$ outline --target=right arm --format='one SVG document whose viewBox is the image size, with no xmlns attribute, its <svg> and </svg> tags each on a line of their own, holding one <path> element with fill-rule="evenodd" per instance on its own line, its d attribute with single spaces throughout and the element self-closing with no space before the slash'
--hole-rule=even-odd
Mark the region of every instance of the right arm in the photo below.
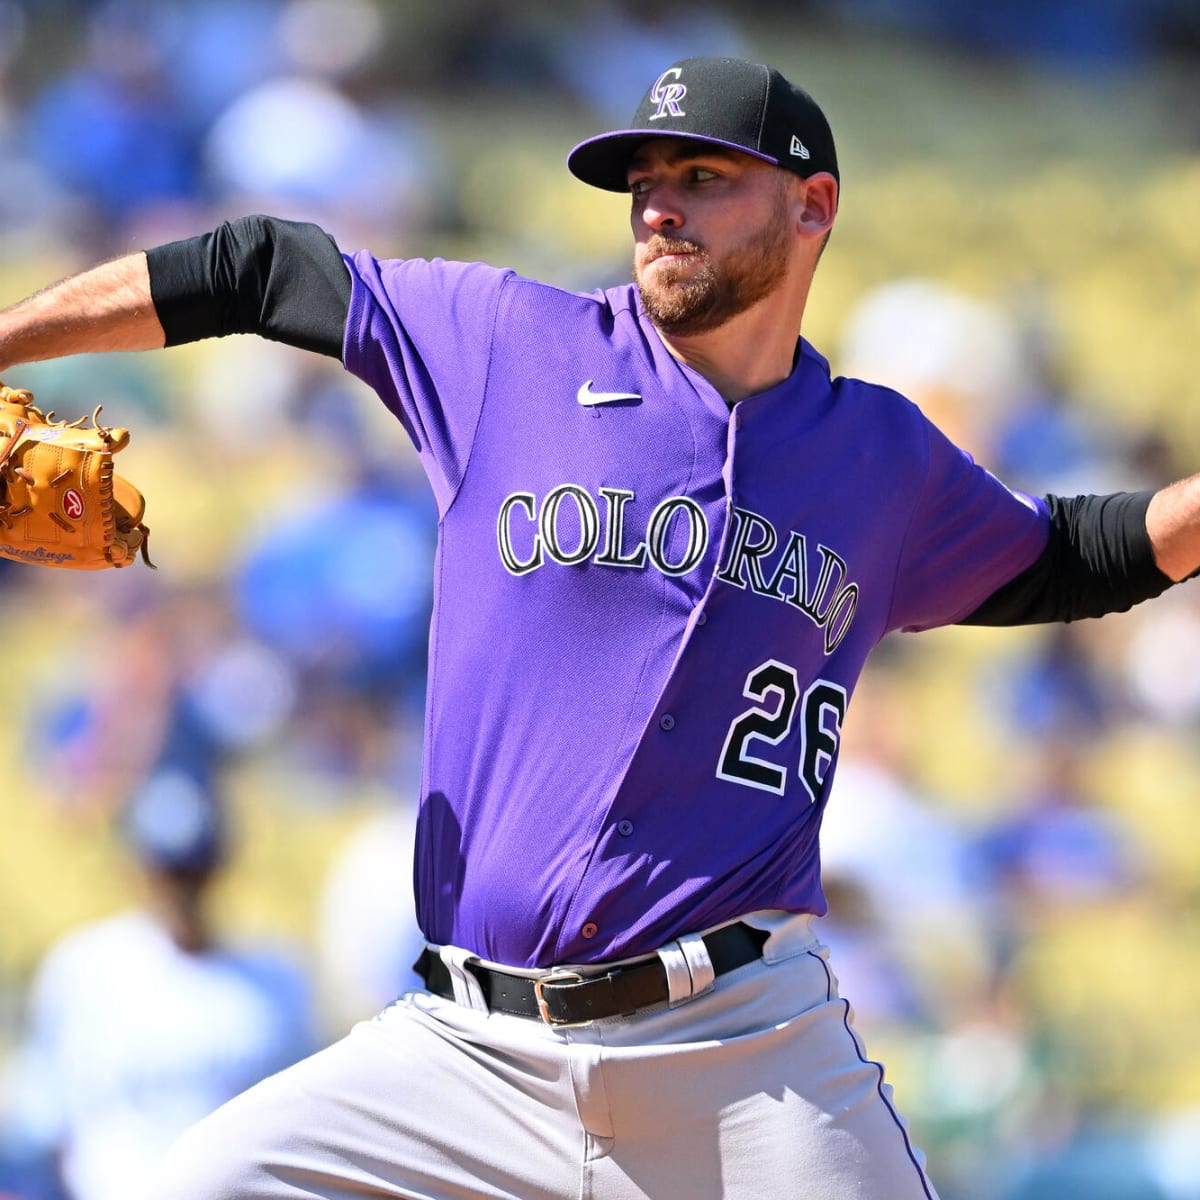
<svg viewBox="0 0 1200 1200">
<path fill-rule="evenodd" d="M 252 333 L 340 359 L 351 290 L 350 275 L 333 240 L 317 226 L 255 216 L 225 223 L 210 233 L 122 257 L 50 286 L 0 313 L 0 373 L 15 364 L 90 352 L 154 349 L 232 333 Z"/>
<path fill-rule="evenodd" d="M 0 373 L 17 364 L 91 352 L 154 349 L 165 345 L 165 335 L 153 303 L 146 253 L 137 252 L 103 264 L 44 289 L 0 313 Z"/>
</svg>

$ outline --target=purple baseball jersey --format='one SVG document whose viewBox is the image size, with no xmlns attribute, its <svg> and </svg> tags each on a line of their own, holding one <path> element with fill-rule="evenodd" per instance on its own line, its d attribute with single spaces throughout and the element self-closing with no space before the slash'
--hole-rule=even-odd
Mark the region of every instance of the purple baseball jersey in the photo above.
<svg viewBox="0 0 1200 1200">
<path fill-rule="evenodd" d="M 817 838 L 849 699 L 868 653 L 889 630 L 927 628 L 959 620 L 1039 555 L 1049 532 L 1044 504 L 1009 490 L 948 441 L 901 395 L 855 380 L 831 379 L 827 362 L 804 341 L 789 379 L 730 408 L 705 379 L 670 355 L 644 314 L 634 285 L 579 296 L 481 264 L 375 259 L 364 252 L 346 258 L 353 280 L 344 364 L 379 394 L 412 436 L 436 495 L 440 516 L 415 879 L 418 919 L 430 942 L 461 946 L 487 959 L 524 968 L 613 959 L 649 952 L 673 938 L 761 908 L 824 913 Z"/>
</svg>

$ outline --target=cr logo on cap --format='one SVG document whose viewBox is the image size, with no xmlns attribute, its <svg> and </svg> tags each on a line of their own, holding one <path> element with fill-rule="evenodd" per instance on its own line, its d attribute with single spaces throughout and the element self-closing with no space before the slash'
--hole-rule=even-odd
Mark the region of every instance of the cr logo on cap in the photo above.
<svg viewBox="0 0 1200 1200">
<path fill-rule="evenodd" d="M 687 86 L 677 82 L 666 82 L 670 76 L 677 80 L 681 74 L 681 68 L 673 67 L 663 72 L 650 92 L 650 99 L 658 104 L 657 111 L 650 116 L 650 120 L 660 119 L 668 116 L 681 117 L 685 115 L 679 104 L 687 92 Z"/>
</svg>

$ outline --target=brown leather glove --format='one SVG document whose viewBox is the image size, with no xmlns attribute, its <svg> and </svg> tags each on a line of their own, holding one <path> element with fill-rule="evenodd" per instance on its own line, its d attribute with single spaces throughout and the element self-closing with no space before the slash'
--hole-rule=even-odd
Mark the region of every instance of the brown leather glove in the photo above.
<svg viewBox="0 0 1200 1200">
<path fill-rule="evenodd" d="M 99 406 L 92 415 L 92 426 L 84 429 L 82 417 L 70 424 L 54 420 L 34 405 L 32 393 L 0 385 L 0 556 L 28 563 L 86 570 L 128 566 L 139 552 L 149 567 L 144 497 L 131 483 L 114 473 L 113 457 L 130 443 L 128 429 L 99 425 Z"/>
</svg>

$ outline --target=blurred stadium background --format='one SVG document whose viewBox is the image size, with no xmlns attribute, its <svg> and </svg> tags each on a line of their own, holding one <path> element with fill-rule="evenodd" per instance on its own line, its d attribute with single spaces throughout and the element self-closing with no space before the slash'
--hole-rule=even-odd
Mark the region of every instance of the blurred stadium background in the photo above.
<svg viewBox="0 0 1200 1200">
<path fill-rule="evenodd" d="M 574 183 L 562 163 L 574 141 L 628 115 L 652 73 L 687 53 L 732 53 L 767 59 L 815 93 L 832 119 L 843 162 L 843 211 L 811 301 L 806 333 L 842 373 L 862 374 L 905 390 L 982 462 L 1015 486 L 1064 493 L 1153 487 L 1200 466 L 1200 5 L 1193 0 L 756 0 L 742 4 L 484 0 L 0 0 L 0 305 L 103 257 L 194 233 L 251 210 L 319 221 L 348 249 L 367 245 L 379 255 L 480 258 L 581 290 L 628 277 L 625 203 Z M 103 403 L 106 420 L 135 428 L 123 469 L 146 491 L 158 569 L 87 578 L 0 563 L 6 709 L 0 723 L 0 1073 L 23 1037 L 30 983 L 46 950 L 67 931 L 129 905 L 134 888 L 113 813 L 151 780 L 181 772 L 229 803 L 238 847 L 217 899 L 228 936 L 286 945 L 310 970 L 327 1039 L 402 986 L 410 942 L 405 844 L 417 782 L 433 506 L 403 434 L 366 390 L 326 360 L 239 337 L 159 354 L 87 357 L 9 371 L 51 408 Z M 827 939 L 872 1056 L 882 1057 L 945 1200 L 1193 1200 L 1200 1193 L 1200 596 L 1192 584 L 1137 612 L 1071 627 L 1002 632 L 956 629 L 885 642 L 855 698 L 829 820 Z M 0 1160 L 21 1158 L 19 1140 L 0 1122 Z M 11 1194 L 43 1199 L 14 1172 Z"/>
</svg>

